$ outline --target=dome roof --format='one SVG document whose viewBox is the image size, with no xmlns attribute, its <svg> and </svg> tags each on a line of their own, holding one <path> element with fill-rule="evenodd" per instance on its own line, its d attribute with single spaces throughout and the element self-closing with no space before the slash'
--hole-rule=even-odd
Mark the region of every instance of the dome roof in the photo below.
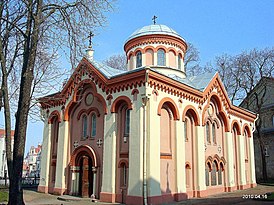
<svg viewBox="0 0 274 205">
<path fill-rule="evenodd" d="M 185 41 L 176 31 L 165 25 L 157 24 L 155 25 L 151 25 L 145 26 L 141 28 L 136 30 L 136 31 L 132 33 L 126 41 L 127 42 L 132 39 L 138 37 L 147 35 L 158 34 L 170 35 L 181 39 L 184 41 Z"/>
</svg>

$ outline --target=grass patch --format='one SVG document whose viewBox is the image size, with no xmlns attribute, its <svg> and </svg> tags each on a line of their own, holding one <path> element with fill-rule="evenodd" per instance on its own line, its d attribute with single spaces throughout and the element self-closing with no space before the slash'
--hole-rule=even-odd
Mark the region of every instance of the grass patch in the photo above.
<svg viewBox="0 0 274 205">
<path fill-rule="evenodd" d="M 8 200 L 8 193 L 9 192 L 5 191 L 0 190 L 0 202 L 7 202 Z"/>
<path fill-rule="evenodd" d="M 267 200 L 272 201 L 274 200 L 274 193 L 270 193 L 272 194 L 267 194 Z"/>
</svg>

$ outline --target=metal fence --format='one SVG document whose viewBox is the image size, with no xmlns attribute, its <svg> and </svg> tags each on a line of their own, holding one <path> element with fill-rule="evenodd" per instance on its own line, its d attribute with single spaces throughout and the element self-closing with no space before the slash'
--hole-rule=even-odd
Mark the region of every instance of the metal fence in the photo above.
<svg viewBox="0 0 274 205">
<path fill-rule="evenodd" d="M 23 177 L 22 180 L 22 188 L 37 188 L 39 184 L 40 177 L 39 177 L 33 176 L 35 177 Z M 0 184 L 1 186 L 5 186 L 8 187 L 9 185 L 9 178 L 2 178 L 4 179 L 0 179 Z"/>
</svg>

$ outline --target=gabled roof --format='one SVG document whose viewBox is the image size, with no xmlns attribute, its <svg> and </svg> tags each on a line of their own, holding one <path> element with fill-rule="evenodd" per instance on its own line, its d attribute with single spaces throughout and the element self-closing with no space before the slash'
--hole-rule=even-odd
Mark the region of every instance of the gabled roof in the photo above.
<svg viewBox="0 0 274 205">
<path fill-rule="evenodd" d="M 95 61 L 91 61 L 86 58 L 83 58 L 62 90 L 54 95 L 44 97 L 39 99 L 43 109 L 54 106 L 65 105 L 66 101 L 78 87 L 81 83 L 82 75 L 88 75 L 88 79 L 98 85 L 98 89 L 100 89 L 108 95 L 123 90 L 145 85 L 146 81 L 150 86 L 180 97 L 197 103 L 201 105 L 206 102 L 211 95 L 212 91 L 216 88 L 218 92 L 219 97 L 223 103 L 225 108 L 230 114 L 238 116 L 244 119 L 248 119 L 250 121 L 256 117 L 252 112 L 245 110 L 233 105 L 230 100 L 218 74 L 209 73 L 184 79 L 172 74 L 167 75 L 149 67 L 143 67 L 129 71 L 119 70 L 102 64 Z"/>
</svg>

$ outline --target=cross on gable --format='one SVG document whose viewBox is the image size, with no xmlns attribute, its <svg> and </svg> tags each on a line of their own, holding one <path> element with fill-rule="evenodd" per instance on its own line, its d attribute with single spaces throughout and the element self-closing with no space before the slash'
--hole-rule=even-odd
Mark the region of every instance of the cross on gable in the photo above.
<svg viewBox="0 0 274 205">
<path fill-rule="evenodd" d="M 221 153 L 221 149 L 222 151 L 220 144 L 218 147 L 218 152 Z"/>
<path fill-rule="evenodd" d="M 98 139 L 97 142 L 98 147 L 100 148 L 103 143 L 104 142 L 100 139 Z"/>
<path fill-rule="evenodd" d="M 156 23 L 156 20 L 158 17 L 154 15 L 152 19 L 155 26 Z"/>
<path fill-rule="evenodd" d="M 93 46 L 92 45 L 92 37 L 94 37 L 94 34 L 91 32 L 90 32 L 88 37 L 89 39 L 89 47 Z"/>
<path fill-rule="evenodd" d="M 74 145 L 73 143 L 74 148 L 78 147 L 79 145 L 78 141 L 74 141 Z"/>
</svg>

